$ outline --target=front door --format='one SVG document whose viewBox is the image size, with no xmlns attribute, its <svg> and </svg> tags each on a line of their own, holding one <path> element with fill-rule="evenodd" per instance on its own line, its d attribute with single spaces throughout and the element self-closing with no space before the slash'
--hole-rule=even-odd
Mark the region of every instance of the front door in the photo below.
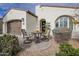
<svg viewBox="0 0 79 59">
<path fill-rule="evenodd" d="M 45 33 L 46 29 L 46 22 L 43 18 L 40 22 L 40 28 L 43 33 Z"/>
</svg>

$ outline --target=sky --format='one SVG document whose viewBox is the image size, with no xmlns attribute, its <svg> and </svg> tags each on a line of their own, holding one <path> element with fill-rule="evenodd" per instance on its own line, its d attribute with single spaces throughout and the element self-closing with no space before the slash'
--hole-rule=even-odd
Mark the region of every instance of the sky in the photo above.
<svg viewBox="0 0 79 59">
<path fill-rule="evenodd" d="M 79 7 L 79 3 L 0 3 L 0 16 L 3 16 L 9 9 L 13 8 L 17 8 L 22 9 L 29 10 L 34 13 L 35 13 L 35 6 L 40 4 L 41 5 L 53 5 L 58 6 L 56 5 L 61 6 L 70 6 L 75 7 L 75 6 Z"/>
</svg>

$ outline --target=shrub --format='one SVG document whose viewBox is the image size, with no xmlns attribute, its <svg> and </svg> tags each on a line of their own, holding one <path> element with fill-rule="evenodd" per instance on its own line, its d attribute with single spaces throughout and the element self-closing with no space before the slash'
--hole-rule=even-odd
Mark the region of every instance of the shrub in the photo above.
<svg viewBox="0 0 79 59">
<path fill-rule="evenodd" d="M 54 37 L 57 42 L 61 42 L 66 41 L 71 38 L 72 31 L 70 29 L 63 27 L 65 28 L 55 28 L 53 31 Z"/>
<path fill-rule="evenodd" d="M 65 43 L 61 43 L 59 48 L 60 48 L 59 52 L 55 54 L 58 56 L 79 56 L 79 49 L 76 49 L 72 47 L 72 45 Z"/>
<path fill-rule="evenodd" d="M 21 49 L 19 45 L 19 42 L 17 37 L 15 36 L 9 35 L 5 35 L 1 37 L 0 38 L 0 53 L 2 53 L 2 55 L 16 55 Z"/>
</svg>

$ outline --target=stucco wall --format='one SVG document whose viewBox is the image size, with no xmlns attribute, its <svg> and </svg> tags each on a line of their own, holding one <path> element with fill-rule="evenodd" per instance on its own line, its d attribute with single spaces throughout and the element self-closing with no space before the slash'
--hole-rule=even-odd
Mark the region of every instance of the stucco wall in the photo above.
<svg viewBox="0 0 79 59">
<path fill-rule="evenodd" d="M 24 24 L 23 21 L 21 26 L 23 30 L 24 28 L 29 34 L 29 32 L 33 32 L 36 28 L 38 24 L 37 23 L 37 17 L 34 16 L 28 13 L 26 12 L 28 11 L 24 11 L 15 9 L 11 9 L 4 17 L 3 22 L 4 22 L 3 27 L 3 33 L 7 33 L 7 22 L 13 20 L 22 20 L 23 17 L 24 21 Z"/>
<path fill-rule="evenodd" d="M 7 23 L 6 22 L 13 20 L 22 20 L 23 17 L 24 19 L 24 24 L 25 25 L 21 24 L 21 28 L 24 29 L 26 29 L 26 11 L 16 10 L 17 9 L 12 9 L 4 16 L 3 20 L 4 24 L 3 25 L 3 33 L 6 33 L 7 31 Z"/>
<path fill-rule="evenodd" d="M 64 15 L 68 15 L 73 17 L 74 15 L 74 10 L 76 9 L 70 8 L 66 8 L 54 7 L 43 7 L 45 6 L 42 7 L 41 5 L 41 8 L 39 4 L 37 7 L 36 5 L 36 15 L 38 16 L 38 20 L 42 19 L 42 18 L 46 19 L 46 21 L 50 23 L 51 27 L 51 29 L 52 31 L 55 27 L 55 20 L 60 16 Z M 73 31 L 76 31 L 76 28 L 74 27 L 73 26 Z M 78 31 L 78 27 L 77 26 L 77 31 Z M 39 24 L 40 24 L 40 23 L 39 22 Z"/>
<path fill-rule="evenodd" d="M 64 15 L 68 15 L 73 16 L 74 15 L 74 11 L 73 13 L 74 9 L 67 8 L 63 8 L 51 7 L 43 7 L 37 6 L 36 9 L 36 15 L 37 15 L 39 20 L 43 18 L 47 20 L 46 21 L 51 23 L 51 28 L 53 29 L 55 26 L 55 21 L 59 16 Z"/>
<path fill-rule="evenodd" d="M 28 13 L 26 15 L 27 23 L 26 21 L 27 33 L 33 32 L 37 27 L 38 23 L 36 22 L 38 22 L 37 18 L 33 16 Z"/>
</svg>

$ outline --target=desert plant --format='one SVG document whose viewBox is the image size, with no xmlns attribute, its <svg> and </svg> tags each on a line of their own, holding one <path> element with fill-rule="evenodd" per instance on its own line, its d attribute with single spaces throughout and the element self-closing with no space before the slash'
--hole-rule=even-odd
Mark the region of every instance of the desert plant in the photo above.
<svg viewBox="0 0 79 59">
<path fill-rule="evenodd" d="M 60 48 L 59 52 L 56 53 L 57 56 L 79 56 L 79 49 L 76 49 L 72 47 L 73 46 L 67 43 L 61 43 L 59 48 Z"/>
<path fill-rule="evenodd" d="M 16 55 L 21 49 L 20 45 L 19 47 L 19 42 L 17 37 L 15 36 L 9 35 L 5 35 L 1 37 L 0 38 L 0 53 L 2 53 L 4 55 Z"/>
<path fill-rule="evenodd" d="M 46 22 L 46 30 L 45 34 L 48 34 L 48 37 L 50 37 L 50 30 L 51 32 L 50 23 L 48 22 Z"/>
</svg>

